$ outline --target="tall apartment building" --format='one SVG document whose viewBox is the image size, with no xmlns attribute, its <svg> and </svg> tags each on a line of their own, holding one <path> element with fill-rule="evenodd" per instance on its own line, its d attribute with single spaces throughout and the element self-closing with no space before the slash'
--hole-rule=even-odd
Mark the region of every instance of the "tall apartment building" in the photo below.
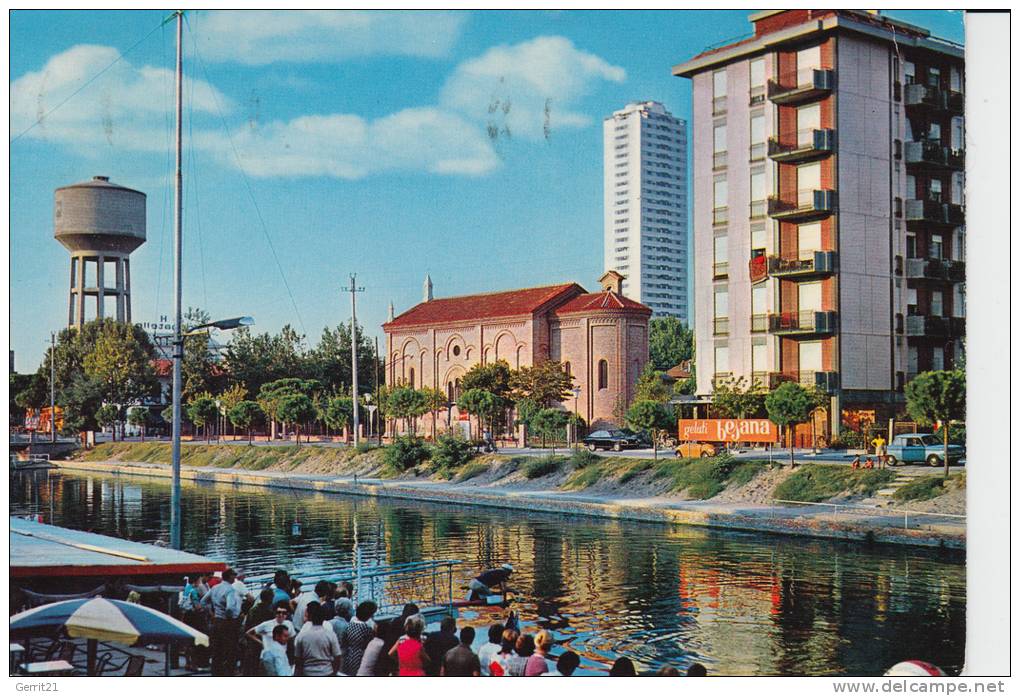
<svg viewBox="0 0 1020 696">
<path fill-rule="evenodd" d="M 705 52 L 673 69 L 673 74 L 693 81 L 694 296 L 698 394 L 710 394 L 714 379 L 725 376 L 755 378 L 771 388 L 787 379 L 822 388 L 832 396 L 829 408 L 815 420 L 827 437 L 844 422 L 887 418 L 902 403 L 904 384 L 920 371 L 950 368 L 961 353 L 964 330 L 964 200 L 963 47 L 931 36 L 923 29 L 865 11 L 795 10 L 754 13 L 752 37 Z"/>
<path fill-rule="evenodd" d="M 661 103 L 647 101 L 629 104 L 604 120 L 604 271 L 615 270 L 624 276 L 623 295 L 651 307 L 654 316 L 671 316 L 688 321 L 686 123 L 670 114 Z"/>
</svg>

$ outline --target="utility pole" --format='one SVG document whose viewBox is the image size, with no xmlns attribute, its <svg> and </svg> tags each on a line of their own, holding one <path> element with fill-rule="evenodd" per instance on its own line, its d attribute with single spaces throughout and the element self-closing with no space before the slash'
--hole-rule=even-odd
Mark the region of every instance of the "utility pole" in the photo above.
<svg viewBox="0 0 1020 696">
<path fill-rule="evenodd" d="M 356 274 L 350 274 L 350 285 L 352 316 L 351 322 L 352 380 L 352 408 L 353 442 L 355 448 L 359 443 L 359 413 L 358 390 L 358 341 L 356 315 L 356 293 L 365 290 L 356 286 Z"/>
<path fill-rule="evenodd" d="M 379 386 L 379 343 L 378 336 L 376 336 L 374 341 L 375 347 L 374 381 L 374 388 L 376 405 L 380 410 L 380 416 L 381 414 L 381 406 Z M 376 429 L 378 429 L 379 420 L 376 418 Z M 381 446 L 381 430 L 379 433 L 379 442 Z"/>
<path fill-rule="evenodd" d="M 174 203 L 174 299 L 175 309 L 172 400 L 172 468 L 170 546 L 174 549 L 181 550 L 181 452 L 181 409 L 183 345 L 182 326 L 182 118 L 182 48 L 183 12 L 178 9 L 176 13 L 177 35 L 176 72 L 176 157 Z"/>
<path fill-rule="evenodd" d="M 50 419 L 51 442 L 56 444 L 56 425 L 55 402 L 55 332 L 51 332 L 51 348 L 50 361 L 51 365 L 50 376 L 50 410 L 51 408 Z"/>
</svg>

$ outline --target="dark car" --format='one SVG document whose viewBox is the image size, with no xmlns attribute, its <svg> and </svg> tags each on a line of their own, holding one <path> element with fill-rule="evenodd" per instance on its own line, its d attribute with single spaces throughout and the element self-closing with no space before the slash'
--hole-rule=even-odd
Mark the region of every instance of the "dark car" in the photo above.
<svg viewBox="0 0 1020 696">
<path fill-rule="evenodd" d="M 643 447 L 644 441 L 640 434 L 626 432 L 622 430 L 599 430 L 591 433 L 583 439 L 583 443 L 592 451 L 599 449 L 611 449 L 618 452 L 624 449 Z"/>
</svg>

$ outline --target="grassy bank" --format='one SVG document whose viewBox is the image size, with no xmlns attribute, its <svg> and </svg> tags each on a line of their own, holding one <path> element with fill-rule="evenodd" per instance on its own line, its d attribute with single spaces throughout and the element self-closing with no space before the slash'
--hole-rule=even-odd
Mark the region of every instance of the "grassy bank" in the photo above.
<svg viewBox="0 0 1020 696">
<path fill-rule="evenodd" d="M 773 493 L 775 499 L 805 502 L 821 502 L 841 495 L 873 495 L 896 478 L 896 474 L 890 469 L 876 470 L 854 470 L 845 466 L 817 464 L 807 464 L 796 470 L 776 487 Z"/>
</svg>

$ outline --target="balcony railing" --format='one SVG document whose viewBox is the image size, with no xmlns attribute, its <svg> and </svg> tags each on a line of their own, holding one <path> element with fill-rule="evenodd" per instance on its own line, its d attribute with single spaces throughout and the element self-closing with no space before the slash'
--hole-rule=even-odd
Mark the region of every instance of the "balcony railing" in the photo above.
<svg viewBox="0 0 1020 696">
<path fill-rule="evenodd" d="M 751 322 L 750 331 L 753 333 L 760 333 L 768 331 L 768 314 L 751 314 Z"/>
<path fill-rule="evenodd" d="M 778 80 L 769 80 L 768 87 L 769 99 L 778 104 L 792 104 L 818 98 L 831 92 L 836 85 L 836 73 L 832 70 L 825 70 L 818 68 L 801 68 L 803 69 L 781 74 Z"/>
<path fill-rule="evenodd" d="M 908 142 L 904 143 L 904 158 L 909 168 L 919 171 L 944 170 L 962 170 L 964 166 L 964 154 L 962 149 L 956 149 L 943 146 L 939 141 L 927 140 Z"/>
<path fill-rule="evenodd" d="M 956 260 L 944 259 L 907 258 L 905 264 L 905 275 L 907 279 L 922 280 L 935 280 L 951 282 L 963 282 L 965 278 L 965 262 Z"/>
<path fill-rule="evenodd" d="M 822 311 L 806 310 L 802 311 L 786 312 L 769 315 L 769 328 L 772 333 L 787 335 L 807 335 L 833 333 L 836 329 L 836 321 L 837 313 L 833 311 Z"/>
<path fill-rule="evenodd" d="M 776 161 L 783 162 L 806 161 L 825 156 L 833 152 L 835 148 L 835 129 L 804 129 L 790 134 L 782 134 L 777 138 L 769 138 L 768 143 L 768 153 L 770 158 Z"/>
<path fill-rule="evenodd" d="M 908 110 L 944 111 L 954 114 L 963 114 L 964 102 L 962 93 L 918 83 L 906 85 L 904 92 L 904 104 Z"/>
<path fill-rule="evenodd" d="M 837 202 L 836 192 L 831 190 L 803 190 L 797 192 L 796 200 L 789 200 L 777 197 L 769 197 L 768 202 L 768 213 L 772 218 L 791 220 L 809 220 L 828 216 L 835 211 Z"/>
<path fill-rule="evenodd" d="M 776 372 L 768 373 L 767 385 L 771 391 L 784 382 L 794 382 L 810 388 L 817 388 L 826 393 L 831 393 L 839 388 L 839 382 L 838 373 L 833 371 L 800 370 L 792 372 Z"/>
<path fill-rule="evenodd" d="M 938 338 L 961 336 L 965 334 L 965 317 L 946 317 L 927 315 L 912 315 L 906 317 L 906 336 L 911 337 L 940 337 Z"/>
<path fill-rule="evenodd" d="M 712 212 L 714 225 L 722 225 L 728 222 L 728 207 L 721 207 L 719 208 L 714 208 Z"/>
<path fill-rule="evenodd" d="M 952 203 L 941 203 L 937 201 L 921 199 L 910 199 L 905 201 L 905 209 L 904 216 L 907 222 L 917 222 L 950 226 L 958 226 L 965 224 L 965 215 L 963 206 Z"/>
<path fill-rule="evenodd" d="M 799 276 L 803 277 L 830 274 L 836 270 L 836 251 L 815 251 L 804 258 L 769 257 L 769 273 L 774 276 L 781 277 Z"/>
<path fill-rule="evenodd" d="M 715 317 L 713 320 L 713 335 L 720 336 L 729 334 L 729 317 Z"/>
</svg>

